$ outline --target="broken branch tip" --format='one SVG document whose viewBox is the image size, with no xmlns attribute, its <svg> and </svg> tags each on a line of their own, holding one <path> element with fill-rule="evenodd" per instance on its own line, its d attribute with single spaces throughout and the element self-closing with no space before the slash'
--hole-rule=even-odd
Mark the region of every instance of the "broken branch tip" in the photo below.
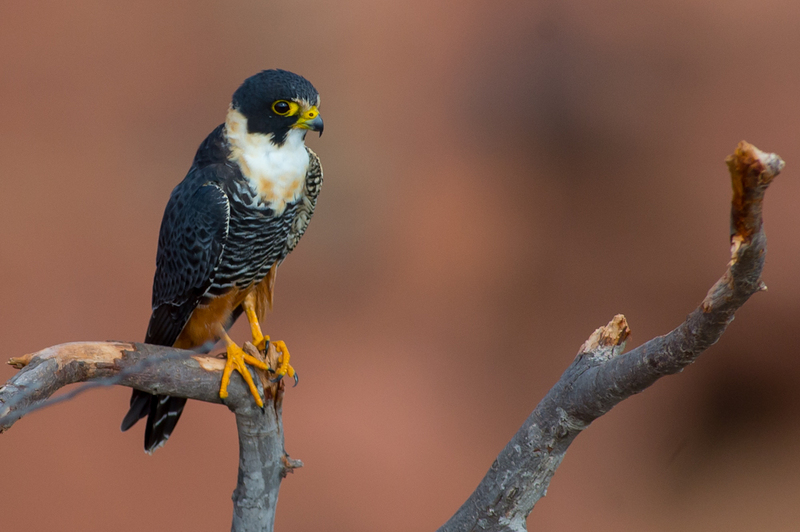
<svg viewBox="0 0 800 532">
<path fill-rule="evenodd" d="M 614 316 L 610 322 L 605 326 L 596 329 L 579 350 L 579 355 L 592 352 L 602 347 L 616 347 L 621 345 L 627 340 L 631 333 L 631 330 L 624 315 L 620 314 Z"/>
</svg>

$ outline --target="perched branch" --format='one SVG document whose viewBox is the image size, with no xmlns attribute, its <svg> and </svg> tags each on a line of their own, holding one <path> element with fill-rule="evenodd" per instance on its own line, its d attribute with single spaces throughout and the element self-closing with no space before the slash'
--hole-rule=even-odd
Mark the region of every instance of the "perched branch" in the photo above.
<svg viewBox="0 0 800 532">
<path fill-rule="evenodd" d="M 731 260 L 725 273 L 710 290 L 700 306 L 688 316 L 685 322 L 667 335 L 655 338 L 625 354 L 621 354 L 630 331 L 623 315 L 618 315 L 606 326 L 596 330 L 580 349 L 576 358 L 499 455 L 475 491 L 456 513 L 439 531 L 525 531 L 527 517 L 546 490 L 568 447 L 580 432 L 622 400 L 642 391 L 663 376 L 679 372 L 719 339 L 739 308 L 756 292 L 767 289 L 760 277 L 765 260 L 766 238 L 762 226 L 762 204 L 766 189 L 785 164 L 777 155 L 762 152 L 746 142 L 741 142 L 735 153 L 726 160 L 731 175 L 733 191 L 731 218 Z"/>
<path fill-rule="evenodd" d="M 184 397 L 220 404 L 219 388 L 225 361 L 215 357 L 153 345 L 117 342 L 64 343 L 20 358 L 11 358 L 9 363 L 22 370 L 0 388 L 0 432 L 7 431 L 20 416 L 44 402 L 59 389 L 69 384 L 90 380 L 124 385 L 152 393 Z M 266 376 L 259 374 L 255 379 L 266 399 L 263 411 L 256 406 L 248 389 L 241 379 L 232 379 L 226 404 L 236 415 L 240 446 L 240 457 L 238 483 L 233 495 L 234 509 L 232 531 L 271 531 L 274 523 L 275 508 L 281 479 L 294 468 L 302 466 L 301 462 L 289 459 L 285 452 L 281 416 L 283 385 L 271 383 Z M 272 368 L 276 366 L 278 354 L 271 345 L 265 357 Z M 254 356 L 263 357 L 251 344 L 245 344 L 244 349 Z"/>
</svg>

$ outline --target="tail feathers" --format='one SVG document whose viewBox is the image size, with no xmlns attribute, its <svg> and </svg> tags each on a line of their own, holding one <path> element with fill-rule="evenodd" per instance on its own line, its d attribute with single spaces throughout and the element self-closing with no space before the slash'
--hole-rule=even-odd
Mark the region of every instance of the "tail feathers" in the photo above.
<svg viewBox="0 0 800 532">
<path fill-rule="evenodd" d="M 175 427 L 182 413 L 187 400 L 186 398 L 175 397 L 163 395 L 152 396 L 145 432 L 145 452 L 150 454 L 166 443 Z"/>
<path fill-rule="evenodd" d="M 125 416 L 121 425 L 121 431 L 125 432 L 138 422 L 138 420 L 148 415 L 150 408 L 150 401 L 153 396 L 152 394 L 134 389 L 132 392 L 129 411 Z"/>
<path fill-rule="evenodd" d="M 149 455 L 165 443 L 176 426 L 187 400 L 186 398 L 173 397 L 165 395 L 155 395 L 137 390 L 133 390 L 130 403 L 130 409 L 122 421 L 121 430 L 125 431 L 131 428 L 140 419 L 147 416 L 145 435 L 145 450 Z"/>
</svg>

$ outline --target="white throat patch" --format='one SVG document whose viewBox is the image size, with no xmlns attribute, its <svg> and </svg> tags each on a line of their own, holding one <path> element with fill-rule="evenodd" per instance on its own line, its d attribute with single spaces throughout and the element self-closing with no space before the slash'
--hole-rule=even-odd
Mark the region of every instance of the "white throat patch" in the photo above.
<svg viewBox="0 0 800 532">
<path fill-rule="evenodd" d="M 305 129 L 290 129 L 283 145 L 279 147 L 272 143 L 272 134 L 247 133 L 247 119 L 238 111 L 231 108 L 228 112 L 225 125 L 227 139 L 231 149 L 230 160 L 238 164 L 244 176 L 251 182 L 251 186 L 258 192 L 262 200 L 266 204 L 279 216 L 283 213 L 287 204 L 296 201 L 302 196 L 310 160 L 304 142 Z"/>
</svg>

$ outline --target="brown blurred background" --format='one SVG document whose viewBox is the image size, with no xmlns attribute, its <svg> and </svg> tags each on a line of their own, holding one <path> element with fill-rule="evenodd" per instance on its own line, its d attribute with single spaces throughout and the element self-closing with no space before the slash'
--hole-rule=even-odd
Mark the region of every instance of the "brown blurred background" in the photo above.
<svg viewBox="0 0 800 532">
<path fill-rule="evenodd" d="M 327 134 L 308 142 L 322 157 L 326 181 L 314 220 L 302 243 L 280 270 L 276 302 L 265 331 L 289 344 L 302 381 L 285 400 L 286 449 L 307 465 L 283 482 L 277 530 L 375 531 L 434 530 L 467 498 L 500 450 L 593 331 L 620 311 L 629 318 L 634 346 L 679 324 L 724 270 L 728 252 L 729 182 L 723 160 L 742 138 L 784 157 L 788 166 L 768 194 L 765 213 L 770 249 L 764 279 L 770 290 L 748 302 L 721 341 L 688 370 L 623 403 L 578 438 L 529 521 L 532 529 L 565 531 L 790 530 L 800 529 L 800 365 L 795 348 L 800 312 L 798 211 L 800 95 L 800 3 L 793 0 L 754 2 L 673 1 L 413 2 L 135 2 L 6 0 L 0 4 L 0 198 L 3 358 L 74 340 L 142 340 L 147 322 L 158 227 L 169 193 L 185 174 L 198 144 L 223 118 L 231 95 L 244 78 L 264 68 L 281 67 L 303 74 L 321 91 Z M 191 402 L 169 444 L 149 458 L 142 451 L 142 427 L 119 433 L 130 390 L 114 386 L 28 416 L 0 438 L 0 512 L 3 530 L 228 530 L 238 453 L 233 417 L 222 407 Z M 15 374 L 3 364 L 0 383 Z"/>
</svg>

